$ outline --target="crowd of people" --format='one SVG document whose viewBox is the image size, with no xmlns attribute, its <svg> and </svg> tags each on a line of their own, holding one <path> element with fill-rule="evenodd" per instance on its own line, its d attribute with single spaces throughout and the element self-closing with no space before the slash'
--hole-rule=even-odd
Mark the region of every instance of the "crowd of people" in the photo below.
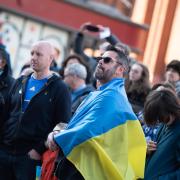
<svg viewBox="0 0 180 180">
<path fill-rule="evenodd" d="M 163 81 L 153 85 L 150 83 L 148 67 L 142 63 L 132 60 L 129 55 L 130 49 L 111 33 L 109 28 L 99 25 L 95 26 L 89 23 L 85 23 L 81 26 L 73 44 L 73 53 L 69 54 L 60 67 L 56 63 L 53 44 L 43 40 L 34 43 L 30 49 L 31 59 L 22 68 L 19 78 L 13 79 L 10 61 L 10 55 L 3 44 L 0 45 L 0 180 L 36 180 L 37 167 L 41 167 L 39 179 L 44 180 L 93 180 L 131 180 L 135 179 L 156 180 L 171 180 L 180 179 L 180 60 L 172 60 L 166 67 Z M 98 57 L 92 57 L 85 54 L 82 45 L 86 33 L 102 38 Z"/>
</svg>

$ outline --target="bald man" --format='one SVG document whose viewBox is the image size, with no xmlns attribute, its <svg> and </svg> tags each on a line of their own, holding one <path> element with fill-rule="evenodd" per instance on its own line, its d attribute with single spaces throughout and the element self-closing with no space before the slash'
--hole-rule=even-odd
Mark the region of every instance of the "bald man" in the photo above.
<svg viewBox="0 0 180 180">
<path fill-rule="evenodd" d="M 8 116 L 2 128 L 0 142 L 0 179 L 5 180 L 35 180 L 36 166 L 41 159 L 41 156 L 46 149 L 44 143 L 47 137 L 48 133 L 52 131 L 56 124 L 67 124 L 71 115 L 71 100 L 69 92 L 66 86 L 61 79 L 50 71 L 50 66 L 53 59 L 53 48 L 51 44 L 45 41 L 39 41 L 32 46 L 31 53 L 31 66 L 34 72 L 28 76 L 23 76 L 18 79 L 10 93 L 8 104 Z"/>
</svg>

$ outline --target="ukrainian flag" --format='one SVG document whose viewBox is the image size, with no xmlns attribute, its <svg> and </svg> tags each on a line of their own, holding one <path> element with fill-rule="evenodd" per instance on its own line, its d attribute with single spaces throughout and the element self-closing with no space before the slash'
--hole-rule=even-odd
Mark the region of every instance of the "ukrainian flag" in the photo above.
<svg viewBox="0 0 180 180">
<path fill-rule="evenodd" d="M 144 177 L 144 170 L 146 151 L 146 144 L 144 135 L 140 124 L 132 110 L 127 98 L 124 88 L 124 79 L 113 79 L 112 81 L 100 87 L 100 90 L 90 93 L 77 110 L 66 130 L 55 136 L 55 140 L 62 150 L 67 159 L 73 163 L 86 180 L 132 180 Z"/>
</svg>

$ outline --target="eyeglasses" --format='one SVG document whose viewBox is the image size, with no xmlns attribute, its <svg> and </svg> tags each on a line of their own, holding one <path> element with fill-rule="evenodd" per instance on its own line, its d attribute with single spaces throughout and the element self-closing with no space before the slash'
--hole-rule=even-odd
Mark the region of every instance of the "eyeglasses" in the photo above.
<svg viewBox="0 0 180 180">
<path fill-rule="evenodd" d="M 109 57 L 96 57 L 96 61 L 99 62 L 101 60 L 103 60 L 104 63 L 107 64 L 111 62 L 115 62 L 122 65 L 123 64 L 119 62 L 114 60 L 113 58 Z"/>
</svg>

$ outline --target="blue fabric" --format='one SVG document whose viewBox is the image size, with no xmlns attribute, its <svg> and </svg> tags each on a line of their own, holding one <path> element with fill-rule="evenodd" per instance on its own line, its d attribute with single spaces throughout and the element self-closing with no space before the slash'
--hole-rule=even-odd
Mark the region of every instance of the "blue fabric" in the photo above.
<svg viewBox="0 0 180 180">
<path fill-rule="evenodd" d="M 66 157 L 75 146 L 93 137 L 100 135 L 121 124 L 123 124 L 128 120 L 137 120 L 137 118 L 133 112 L 131 107 L 128 102 L 124 87 L 124 79 L 117 78 L 104 85 L 100 87 L 98 91 L 91 92 L 85 99 L 81 104 L 75 113 L 68 126 L 66 130 L 63 131 L 59 134 L 55 135 L 55 140 L 59 145 L 62 149 Z M 106 112 L 106 116 L 104 116 L 104 112 Z M 116 100 L 119 99 L 119 101 Z"/>
<path fill-rule="evenodd" d="M 36 166 L 36 180 L 40 180 L 41 174 L 41 166 Z"/>
<path fill-rule="evenodd" d="M 156 141 L 157 134 L 159 126 L 159 125 L 151 127 L 146 126 L 148 125 L 144 125 L 142 126 L 145 136 L 147 142 L 151 140 L 152 141 Z"/>
<path fill-rule="evenodd" d="M 35 79 L 32 75 L 28 80 L 25 93 L 23 104 L 22 108 L 23 112 L 25 111 L 32 98 L 39 92 L 46 82 L 47 82 L 48 78 L 46 78 L 39 80 Z"/>
<path fill-rule="evenodd" d="M 147 142 L 151 141 L 155 141 L 156 142 L 157 133 L 159 128 L 160 124 L 154 126 L 150 126 L 152 127 L 146 125 L 144 122 L 144 118 L 143 111 L 140 111 L 137 115 L 137 116 L 141 123 L 144 134 Z"/>
</svg>

